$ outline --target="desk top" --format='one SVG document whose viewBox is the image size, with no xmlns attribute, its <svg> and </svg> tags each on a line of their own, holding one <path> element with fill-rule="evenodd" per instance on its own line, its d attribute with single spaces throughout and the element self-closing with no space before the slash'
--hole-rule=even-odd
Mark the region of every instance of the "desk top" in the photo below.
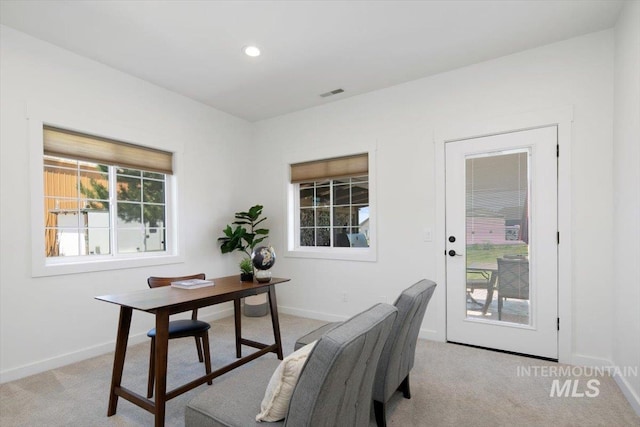
<svg viewBox="0 0 640 427">
<path fill-rule="evenodd" d="M 194 289 L 184 289 L 167 286 L 155 288 L 147 288 L 121 294 L 96 296 L 96 299 L 143 311 L 153 311 L 161 308 L 174 307 L 191 304 L 200 301 L 204 303 L 207 302 L 212 304 L 222 302 L 249 295 L 266 292 L 270 286 L 289 281 L 289 278 L 272 278 L 270 282 L 262 283 L 256 282 L 241 282 L 238 275 L 210 279 L 216 285 Z"/>
</svg>

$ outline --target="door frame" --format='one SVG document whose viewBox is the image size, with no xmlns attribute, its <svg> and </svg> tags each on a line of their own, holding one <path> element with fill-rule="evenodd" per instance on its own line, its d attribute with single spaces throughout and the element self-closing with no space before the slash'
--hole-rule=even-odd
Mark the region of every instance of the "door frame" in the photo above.
<svg viewBox="0 0 640 427">
<path fill-rule="evenodd" d="M 436 257 L 436 281 L 445 287 L 445 292 L 437 293 L 437 304 L 440 309 L 437 321 L 438 338 L 445 342 L 447 329 L 446 316 L 446 208 L 445 143 L 455 141 L 557 125 L 559 150 L 558 167 L 558 230 L 560 234 L 560 242 L 558 246 L 558 316 L 560 320 L 560 327 L 558 333 L 558 362 L 572 364 L 573 345 L 573 327 L 572 304 L 573 299 L 571 221 L 571 142 L 573 115 L 573 107 L 568 107 L 545 110 L 503 117 L 489 117 L 481 122 L 463 123 L 463 119 L 452 121 L 435 129 L 433 139 L 435 151 L 436 221 L 434 239 Z"/>
</svg>

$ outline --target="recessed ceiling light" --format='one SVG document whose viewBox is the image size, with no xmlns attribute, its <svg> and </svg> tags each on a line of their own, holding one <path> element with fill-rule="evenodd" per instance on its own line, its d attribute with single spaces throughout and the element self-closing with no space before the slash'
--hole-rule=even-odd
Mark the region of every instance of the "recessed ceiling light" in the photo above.
<svg viewBox="0 0 640 427">
<path fill-rule="evenodd" d="M 260 55 L 261 53 L 259 48 L 255 46 L 246 46 L 243 48 L 243 52 L 248 56 L 252 57 L 256 57 Z"/>
</svg>

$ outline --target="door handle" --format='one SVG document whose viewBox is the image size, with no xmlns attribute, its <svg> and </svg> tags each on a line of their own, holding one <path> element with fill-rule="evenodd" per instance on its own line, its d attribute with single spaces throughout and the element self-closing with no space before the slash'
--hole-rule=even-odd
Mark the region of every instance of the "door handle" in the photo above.
<svg viewBox="0 0 640 427">
<path fill-rule="evenodd" d="M 457 254 L 455 250 L 449 250 L 448 253 L 448 255 L 452 257 L 457 256 L 462 256 L 462 254 Z"/>
</svg>

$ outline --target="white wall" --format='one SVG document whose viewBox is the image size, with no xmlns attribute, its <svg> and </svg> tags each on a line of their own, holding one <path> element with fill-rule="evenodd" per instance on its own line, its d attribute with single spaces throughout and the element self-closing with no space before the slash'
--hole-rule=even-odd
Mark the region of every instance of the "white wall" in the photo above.
<svg viewBox="0 0 640 427">
<path fill-rule="evenodd" d="M 640 188 L 640 1 L 628 1 L 625 5 L 615 29 L 615 77 L 613 161 L 613 170 L 614 240 L 614 288 L 613 363 L 619 367 L 640 366 L 640 261 Z M 619 382 L 628 399 L 635 404 L 636 412 L 640 413 L 640 376 L 620 377 Z"/>
<path fill-rule="evenodd" d="M 210 277 L 236 273 L 235 257 L 220 255 L 215 239 L 234 212 L 244 208 L 237 193 L 228 189 L 244 186 L 243 177 L 233 165 L 235 160 L 246 154 L 251 134 L 251 124 L 30 37 L 6 27 L 1 27 L 0 94 L 1 205 L 0 272 L 0 375 L 4 381 L 83 358 L 113 350 L 118 314 L 117 306 L 94 300 L 93 296 L 123 292 L 146 286 L 146 276 L 204 272 Z M 37 278 L 31 278 L 30 252 L 41 248 L 31 248 L 30 239 L 29 150 L 25 110 L 59 108 L 81 117 L 90 116 L 102 123 L 134 129 L 160 139 L 175 139 L 183 148 L 183 170 L 179 172 L 180 221 L 184 224 L 186 263 L 154 267 Z M 147 340 L 145 333 L 154 321 L 151 315 L 135 313 L 133 317 L 132 331 L 133 339 Z M 219 306 L 208 311 L 210 316 L 226 307 Z"/>
<path fill-rule="evenodd" d="M 345 146 L 369 142 L 377 144 L 378 258 L 377 263 L 280 258 L 278 262 L 288 275 L 298 280 L 279 289 L 279 303 L 292 313 L 328 319 L 350 315 L 385 297 L 390 303 L 402 289 L 419 279 L 436 277 L 437 263 L 436 242 L 423 242 L 422 229 L 435 227 L 436 212 L 444 207 L 436 205 L 434 134 L 442 125 L 465 124 L 526 112 L 573 106 L 571 201 L 573 236 L 566 236 L 572 243 L 573 319 L 563 320 L 564 327 L 573 327 L 572 360 L 579 363 L 602 363 L 611 359 L 612 306 L 610 289 L 612 265 L 612 153 L 613 31 L 604 31 L 490 61 L 356 97 L 257 123 L 256 128 L 255 154 L 264 166 L 262 176 L 274 184 L 260 189 L 268 205 L 284 216 L 284 183 L 286 169 L 281 159 L 285 152 L 311 150 L 318 144 Z M 444 286 L 440 283 L 423 324 L 422 336 L 444 337 Z M 276 247 L 284 248 L 283 229 L 277 235 Z M 349 303 L 341 302 L 342 292 L 348 293 Z M 434 236 L 443 236 L 443 230 L 434 229 Z"/>
</svg>

